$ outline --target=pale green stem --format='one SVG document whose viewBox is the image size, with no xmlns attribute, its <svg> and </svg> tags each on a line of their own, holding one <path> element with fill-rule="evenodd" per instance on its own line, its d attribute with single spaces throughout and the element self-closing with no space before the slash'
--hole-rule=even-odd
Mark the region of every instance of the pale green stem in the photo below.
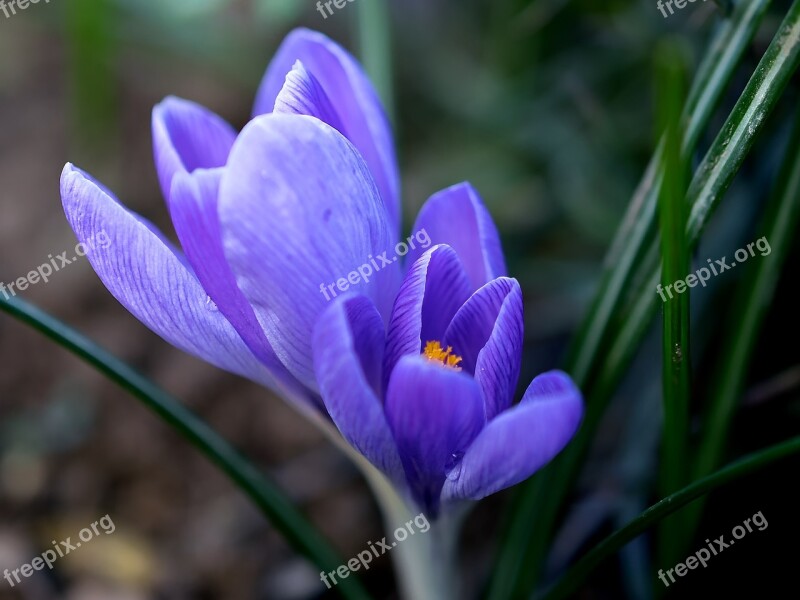
<svg viewBox="0 0 800 600">
<path fill-rule="evenodd" d="M 416 523 L 409 526 L 416 532 L 397 544 L 389 553 L 393 561 L 400 597 L 406 600 L 454 600 L 463 597 L 460 593 L 456 567 L 457 541 L 461 522 L 466 512 L 464 508 L 449 507 L 435 522 L 424 515 L 431 528 L 424 533 Z M 371 488 L 382 513 L 387 543 L 395 539 L 394 532 L 398 527 L 404 527 L 422 513 L 420 509 L 411 507 L 384 475 L 355 450 L 331 426 L 325 426 L 319 421 L 320 428 L 334 444 L 344 452 L 361 471 Z"/>
<path fill-rule="evenodd" d="M 458 534 L 462 513 L 449 510 L 434 521 L 429 519 L 430 529 L 422 534 L 414 525 L 410 525 L 418 532 L 399 543 L 392 549 L 391 554 L 401 597 L 407 600 L 455 600 L 462 597 L 456 572 L 456 555 Z M 420 509 L 413 509 L 399 496 L 394 488 L 382 474 L 369 465 L 365 475 L 382 509 L 387 540 L 393 539 L 395 529 L 406 525 L 421 514 Z"/>
</svg>

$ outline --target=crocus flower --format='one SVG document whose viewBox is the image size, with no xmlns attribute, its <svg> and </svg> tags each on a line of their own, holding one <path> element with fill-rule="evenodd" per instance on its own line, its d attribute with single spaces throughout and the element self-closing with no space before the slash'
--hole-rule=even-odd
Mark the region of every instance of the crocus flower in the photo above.
<svg viewBox="0 0 800 600">
<path fill-rule="evenodd" d="M 354 59 L 342 48 L 318 33 L 297 29 L 282 44 L 259 89 L 252 119 L 239 134 L 219 117 L 197 104 L 169 97 L 153 111 L 154 154 L 159 180 L 182 252 L 149 222 L 125 208 L 103 185 L 69 163 L 62 174 L 61 191 L 65 214 L 81 242 L 104 230 L 114 244 L 88 257 L 109 291 L 146 326 L 178 348 L 277 391 L 295 405 L 334 424 L 346 441 L 386 475 L 401 493 L 435 516 L 443 504 L 483 497 L 525 479 L 559 452 L 574 434 L 583 413 L 580 393 L 565 373 L 549 372 L 534 379 L 519 404 L 511 405 L 519 376 L 523 336 L 523 304 L 519 283 L 507 275 L 498 233 L 477 192 L 468 184 L 457 185 L 432 196 L 420 212 L 413 231 L 425 231 L 434 245 L 412 248 L 404 261 L 398 258 L 400 219 L 399 181 L 390 128 L 374 89 Z M 326 282 L 337 282 L 366 264 L 357 283 L 347 279 L 347 292 L 334 298 L 319 293 Z"/>
</svg>

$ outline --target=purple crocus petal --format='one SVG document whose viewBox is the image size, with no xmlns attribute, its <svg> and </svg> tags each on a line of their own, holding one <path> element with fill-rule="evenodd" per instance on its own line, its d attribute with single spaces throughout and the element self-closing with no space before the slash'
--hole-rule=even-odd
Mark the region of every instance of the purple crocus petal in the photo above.
<svg viewBox="0 0 800 600">
<path fill-rule="evenodd" d="M 313 116 L 328 124 L 342 133 L 344 128 L 337 112 L 318 80 L 306 70 L 301 61 L 298 60 L 286 77 L 284 85 L 275 102 L 274 112 Z"/>
<path fill-rule="evenodd" d="M 452 345 L 454 353 L 462 357 L 463 361 L 458 365 L 470 373 L 474 374 L 479 354 L 489 339 L 494 328 L 504 302 L 513 290 L 519 290 L 519 286 L 516 280 L 503 277 L 494 280 L 483 286 L 471 295 L 467 301 L 461 306 L 449 325 L 444 336 L 444 345 Z"/>
<path fill-rule="evenodd" d="M 482 390 L 487 422 L 511 405 L 520 372 L 524 329 L 522 292 L 517 280 L 503 277 L 493 280 L 474 293 L 455 315 L 444 337 L 444 346 L 452 346 L 454 353 L 462 357 L 463 361 L 458 365 L 473 375 Z"/>
<path fill-rule="evenodd" d="M 274 380 L 262 364 L 251 353 L 233 328 L 213 304 L 194 275 L 175 250 L 140 217 L 124 208 L 117 200 L 71 164 L 66 164 L 61 177 L 61 195 L 66 216 L 81 244 L 105 234 L 112 242 L 106 249 L 96 249 L 87 256 L 94 269 L 113 296 L 137 318 L 166 341 L 182 350 L 228 371 L 241 375 L 272 388 L 276 387 Z"/>
<path fill-rule="evenodd" d="M 388 120 L 375 90 L 360 66 L 348 52 L 323 34 L 306 29 L 296 29 L 287 36 L 270 64 L 257 94 L 253 115 L 256 116 L 272 112 L 279 94 L 284 86 L 286 76 L 298 60 L 302 62 L 306 70 L 315 77 L 326 94 L 340 119 L 340 126 L 330 123 L 351 141 L 361 154 L 369 167 L 388 211 L 396 236 L 400 218 L 399 176 L 392 135 Z"/>
<path fill-rule="evenodd" d="M 236 285 L 234 277 L 224 257 L 220 235 L 217 201 L 222 170 L 236 136 L 234 130 L 222 119 L 202 106 L 171 96 L 155 107 L 152 120 L 155 156 L 160 181 L 165 193 L 175 229 L 187 258 L 204 289 L 222 313 L 231 323 L 254 354 L 288 387 L 296 388 L 300 386 L 275 356 L 251 308 Z"/>
<path fill-rule="evenodd" d="M 170 96 L 154 108 L 152 122 L 155 156 L 160 181 L 166 197 L 176 232 L 189 262 L 208 294 L 226 316 L 234 315 L 234 321 L 241 321 L 246 337 L 252 338 L 260 329 L 250 308 L 250 319 L 246 315 L 249 308 L 235 285 L 235 281 L 222 252 L 217 204 L 222 170 L 236 136 L 232 128 L 220 118 L 200 105 Z"/>
<path fill-rule="evenodd" d="M 300 384 L 289 373 L 274 353 L 251 307 L 238 287 L 234 276 L 225 258 L 222 245 L 217 203 L 220 183 L 223 169 L 200 169 L 191 174 L 179 170 L 173 178 L 170 198 L 174 226 L 188 260 L 205 291 L 221 312 L 234 327 L 248 347 L 271 372 L 289 388 L 299 388 Z"/>
<path fill-rule="evenodd" d="M 506 268 L 498 231 L 490 215 L 477 192 L 470 184 L 465 182 L 443 190 L 432 196 L 423 206 L 418 215 L 413 230 L 414 232 L 425 230 L 434 244 L 446 244 L 452 247 L 461 259 L 470 278 L 474 290 L 494 279 L 507 274 Z M 408 261 L 415 261 L 422 252 L 420 248 L 409 251 Z"/>
<path fill-rule="evenodd" d="M 295 377 L 312 390 L 316 390 L 311 347 L 313 326 L 329 300 L 349 288 L 370 298 L 387 322 L 399 280 L 399 263 L 392 263 L 364 278 L 356 271 L 380 253 L 392 247 L 391 227 L 366 164 L 352 145 L 335 129 L 312 117 L 272 113 L 252 120 L 245 128 L 234 145 L 220 185 L 219 210 L 225 256 L 279 359 Z"/>
<path fill-rule="evenodd" d="M 466 452 L 461 463 L 449 476 L 443 491 L 443 500 L 463 499 L 477 500 L 523 481 L 548 462 L 561 451 L 577 431 L 583 412 L 583 404 L 580 392 L 565 372 L 552 371 L 538 376 L 533 380 L 520 404 L 502 413 L 489 423 L 477 437 Z"/>
<path fill-rule="evenodd" d="M 313 341 L 315 371 L 324 403 L 333 421 L 346 440 L 393 481 L 401 482 L 402 467 L 396 445 L 388 426 L 382 404 L 379 399 L 385 335 L 383 322 L 373 303 L 364 296 L 337 297 L 320 317 L 315 328 Z"/>
<path fill-rule="evenodd" d="M 453 249 L 440 244 L 429 249 L 415 262 L 406 276 L 397 295 L 389 324 L 384 374 L 387 382 L 395 365 L 402 356 L 420 354 L 427 341 L 441 341 L 452 318 L 470 295 L 470 284 L 463 266 Z"/>
<path fill-rule="evenodd" d="M 462 372 L 416 357 L 403 357 L 393 371 L 387 392 L 385 409 L 390 428 L 393 432 L 411 491 L 416 501 L 433 516 L 438 512 L 440 494 L 447 473 L 458 461 L 484 425 L 483 408 L 479 390 L 473 379 Z"/>
<path fill-rule="evenodd" d="M 198 169 L 210 169 L 224 166 L 236 136 L 235 130 L 221 118 L 201 105 L 175 97 L 168 97 L 154 108 L 152 118 L 153 147 L 156 167 L 163 195 L 169 204 L 172 179 L 177 172 L 184 171 L 190 173 Z"/>
</svg>

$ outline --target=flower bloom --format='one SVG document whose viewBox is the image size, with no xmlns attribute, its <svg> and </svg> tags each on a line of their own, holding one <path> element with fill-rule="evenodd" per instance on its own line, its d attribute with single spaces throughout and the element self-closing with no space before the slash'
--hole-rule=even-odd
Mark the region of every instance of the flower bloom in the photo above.
<svg viewBox="0 0 800 600">
<path fill-rule="evenodd" d="M 88 257 L 105 286 L 130 312 L 169 343 L 208 362 L 273 389 L 301 408 L 330 420 L 348 442 L 433 517 L 444 503 L 480 498 L 525 479 L 558 453 L 575 433 L 583 413 L 581 395 L 566 374 L 552 371 L 535 378 L 518 404 L 512 405 L 520 370 L 523 335 L 523 304 L 519 283 L 508 276 L 497 230 L 476 191 L 465 182 L 431 196 L 418 215 L 413 231 L 426 231 L 434 246 L 411 249 L 404 263 L 396 258 L 348 292 L 328 302 L 320 293 L 320 282 L 334 281 L 397 245 L 400 226 L 399 180 L 391 132 L 377 95 L 356 61 L 342 48 L 318 33 L 298 29 L 284 41 L 259 88 L 252 119 L 239 134 L 224 120 L 197 104 L 170 97 L 154 108 L 152 124 L 156 169 L 182 252 L 146 220 L 125 208 L 103 185 L 69 163 L 62 172 L 61 191 L 65 213 L 80 242 L 104 230 L 116 243 Z"/>
</svg>

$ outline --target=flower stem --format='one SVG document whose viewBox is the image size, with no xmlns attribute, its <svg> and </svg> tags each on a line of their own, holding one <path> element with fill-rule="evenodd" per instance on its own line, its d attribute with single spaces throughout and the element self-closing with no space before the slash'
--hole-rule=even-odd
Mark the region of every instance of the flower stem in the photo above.
<svg viewBox="0 0 800 600">
<path fill-rule="evenodd" d="M 460 594 L 456 572 L 456 544 L 462 516 L 458 511 L 449 511 L 434 521 L 428 520 L 430 527 L 426 532 L 418 531 L 392 548 L 391 554 L 401 596 L 407 600 L 455 600 L 464 596 Z M 382 510 L 387 540 L 393 539 L 393 532 L 411 522 L 422 513 L 412 511 L 409 506 L 396 492 L 392 485 L 372 465 L 366 465 L 365 475 Z"/>
</svg>

